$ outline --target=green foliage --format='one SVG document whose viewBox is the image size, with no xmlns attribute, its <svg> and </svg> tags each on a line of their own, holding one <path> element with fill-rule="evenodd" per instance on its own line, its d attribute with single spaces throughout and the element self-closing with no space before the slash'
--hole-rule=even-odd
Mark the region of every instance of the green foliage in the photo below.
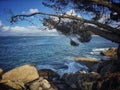
<svg viewBox="0 0 120 90">
<path fill-rule="evenodd" d="M 44 25 L 48 27 L 49 29 L 51 25 L 52 27 L 56 28 L 57 31 L 62 33 L 63 34 L 67 36 L 76 36 L 77 39 L 81 42 L 89 42 L 91 39 L 91 35 L 90 31 L 85 30 L 84 28 L 84 24 L 81 22 L 80 22 L 73 20 L 65 20 L 65 19 L 60 21 L 59 23 L 51 18 L 46 19 L 45 17 L 44 21 Z M 72 40 L 71 42 L 74 43 L 76 42 Z M 77 44 L 73 44 L 77 46 L 79 44 L 75 43 Z"/>
</svg>

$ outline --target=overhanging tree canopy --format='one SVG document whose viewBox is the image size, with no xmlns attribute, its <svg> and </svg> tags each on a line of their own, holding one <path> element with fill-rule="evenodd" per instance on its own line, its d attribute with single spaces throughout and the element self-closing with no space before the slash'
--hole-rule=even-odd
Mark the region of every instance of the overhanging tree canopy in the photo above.
<svg viewBox="0 0 120 90">
<path fill-rule="evenodd" d="M 34 16 L 39 14 L 43 15 L 47 15 L 49 17 L 43 18 L 43 25 L 44 25 L 49 28 L 54 28 L 58 31 L 65 35 L 71 36 L 69 35 L 75 35 L 78 39 L 79 41 L 83 42 L 87 42 L 91 39 L 91 35 L 90 31 L 94 33 L 107 39 L 117 43 L 120 44 L 120 0 L 45 0 L 44 2 L 43 0 L 43 5 L 44 5 L 53 9 L 57 11 L 57 14 L 49 14 L 41 12 L 38 12 L 30 14 L 24 14 L 16 15 L 11 17 L 11 23 L 24 19 L 24 17 L 29 17 Z M 83 18 L 82 16 L 78 17 L 77 15 L 69 15 L 65 13 L 64 8 L 67 7 L 73 9 L 77 12 L 78 15 L 83 15 Z M 90 16 L 90 18 L 85 18 L 85 16 Z M 118 52 L 120 55 L 120 51 L 118 48 Z M 56 19 L 55 17 L 57 17 L 57 21 Z"/>
<path fill-rule="evenodd" d="M 45 0 L 45 1 L 43 0 L 43 5 L 45 5 L 45 6 L 53 9 L 58 13 L 53 14 L 49 14 L 41 12 L 38 12 L 30 14 L 23 14 L 12 16 L 10 22 L 13 23 L 19 20 L 24 20 L 24 18 L 33 16 L 38 15 L 43 15 L 48 17 L 44 17 L 42 21 L 44 26 L 48 27 L 50 29 L 54 28 L 58 31 L 67 36 L 69 36 L 73 35 L 77 37 L 80 42 L 86 42 L 90 41 L 91 37 L 91 33 L 89 32 L 92 32 L 107 39 L 119 44 L 118 53 L 118 59 L 120 59 L 120 0 Z M 77 13 L 78 14 L 76 15 L 73 15 L 72 13 L 68 15 L 66 12 L 66 7 L 67 7 L 76 11 Z M 77 43 L 73 42 L 75 46 L 76 45 L 77 47 Z M 78 18 L 78 15 L 81 15 Z M 86 18 L 86 16 L 88 17 L 90 18 Z"/>
</svg>

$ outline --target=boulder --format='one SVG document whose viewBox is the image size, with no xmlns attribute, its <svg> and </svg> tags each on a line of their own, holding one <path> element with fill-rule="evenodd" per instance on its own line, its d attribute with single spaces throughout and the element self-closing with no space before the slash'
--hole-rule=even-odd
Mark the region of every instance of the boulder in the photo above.
<svg viewBox="0 0 120 90">
<path fill-rule="evenodd" d="M 40 79 L 34 81 L 28 85 L 29 89 L 32 90 L 58 90 L 55 86 L 54 88 L 52 84 L 51 86 L 51 83 L 42 77 L 38 78 Z"/>
<path fill-rule="evenodd" d="M 0 80 L 1 78 L 1 77 L 3 73 L 3 69 L 0 68 Z"/>
<path fill-rule="evenodd" d="M 3 73 L 2 79 L 5 80 L 9 80 L 14 81 L 18 80 L 24 83 L 27 83 L 39 78 L 38 72 L 36 68 L 32 65 L 25 65 L 18 67 L 9 71 L 4 74 Z"/>
<path fill-rule="evenodd" d="M 41 79 L 40 86 L 44 89 L 49 89 L 51 86 L 49 82 L 45 79 L 43 79 L 42 81 Z"/>
<path fill-rule="evenodd" d="M 50 69 L 40 69 L 38 72 L 40 77 L 42 77 L 51 81 L 54 79 L 59 79 L 60 78 L 59 74 L 58 74 L 52 70 Z"/>
<path fill-rule="evenodd" d="M 0 90 L 21 90 L 25 89 L 24 84 L 21 82 L 16 81 L 18 82 L 16 82 L 8 80 L 1 80 L 0 83 Z"/>
<path fill-rule="evenodd" d="M 117 48 L 109 48 L 108 50 L 104 51 L 101 52 L 102 55 L 110 57 L 117 57 Z"/>
<path fill-rule="evenodd" d="M 42 90 L 42 87 L 40 87 L 40 83 L 42 79 L 43 81 L 43 78 L 41 77 L 37 80 L 36 80 L 28 85 L 28 86 L 30 89 L 31 90 Z"/>
<path fill-rule="evenodd" d="M 97 71 L 98 66 L 101 61 L 94 58 L 90 58 L 78 57 L 80 58 L 75 58 L 75 61 L 79 62 L 79 63 L 87 66 L 90 70 L 91 71 Z"/>
</svg>

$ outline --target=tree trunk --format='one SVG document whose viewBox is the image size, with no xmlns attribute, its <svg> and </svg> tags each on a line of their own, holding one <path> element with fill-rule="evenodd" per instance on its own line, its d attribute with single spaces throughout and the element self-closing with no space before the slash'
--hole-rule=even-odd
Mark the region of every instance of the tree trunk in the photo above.
<svg viewBox="0 0 120 90">
<path fill-rule="evenodd" d="M 116 34 L 114 34 L 110 32 L 106 31 L 108 30 L 103 30 L 98 27 L 90 26 L 88 26 L 84 29 L 91 31 L 97 35 L 102 36 L 100 37 L 104 37 L 104 38 L 116 43 L 120 43 L 120 36 Z"/>
<path fill-rule="evenodd" d="M 119 62 L 120 60 L 120 43 L 117 50 L 117 55 Z"/>
</svg>

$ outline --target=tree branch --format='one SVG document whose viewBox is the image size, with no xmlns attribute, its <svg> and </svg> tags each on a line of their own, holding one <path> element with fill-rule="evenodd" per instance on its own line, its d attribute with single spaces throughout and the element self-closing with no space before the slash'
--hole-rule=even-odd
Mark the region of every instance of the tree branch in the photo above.
<svg viewBox="0 0 120 90">
<path fill-rule="evenodd" d="M 39 14 L 43 15 L 52 16 L 60 18 L 66 18 L 80 21 L 82 22 L 94 24 L 101 28 L 104 28 L 108 31 L 110 31 L 116 34 L 119 34 L 120 36 L 120 30 L 112 27 L 105 24 L 104 24 L 97 22 L 84 19 L 80 17 L 73 16 L 69 15 L 61 15 L 49 14 L 41 12 L 36 12 L 38 13 L 28 14 L 24 14 L 16 15 L 11 17 L 11 21 L 9 22 L 16 22 L 14 20 L 19 17 L 29 17 Z"/>
<path fill-rule="evenodd" d="M 84 28 L 91 31 L 97 35 L 98 35 L 112 41 L 118 43 L 120 43 L 120 36 L 112 33 L 111 32 L 107 32 L 107 31 L 102 29 L 91 26 L 86 26 L 88 27 Z"/>
<path fill-rule="evenodd" d="M 25 14 L 17 15 L 11 17 L 11 22 L 16 22 L 14 20 L 19 18 L 20 17 L 29 17 L 39 14 L 43 15 L 52 16 L 60 18 L 66 18 L 79 21 L 85 23 L 90 23 L 96 25 L 98 28 L 97 28 L 93 27 L 95 28 L 89 26 L 89 28 L 87 29 L 89 29 L 94 32 L 94 33 L 103 37 L 107 39 L 111 40 L 115 42 L 120 43 L 120 30 L 112 27 L 105 24 L 104 24 L 97 22 L 84 19 L 80 17 L 73 16 L 67 15 L 61 15 L 49 14 L 41 12 L 36 12 L 38 13 L 28 14 L 29 15 Z M 102 32 L 99 28 L 103 28 L 105 30 L 103 31 L 102 29 Z M 110 36 L 112 37 L 109 37 Z"/>
<path fill-rule="evenodd" d="M 92 1 L 96 4 L 99 4 L 108 8 L 111 10 L 117 12 L 120 16 L 120 7 L 117 6 L 111 3 L 106 0 L 90 0 Z"/>
</svg>

